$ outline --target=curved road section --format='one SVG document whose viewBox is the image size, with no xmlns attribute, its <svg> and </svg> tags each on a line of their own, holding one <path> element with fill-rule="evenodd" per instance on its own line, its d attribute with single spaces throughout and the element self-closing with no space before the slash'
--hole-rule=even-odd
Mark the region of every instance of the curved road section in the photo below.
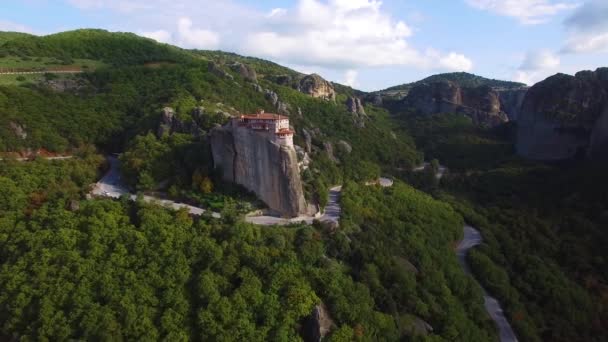
<svg viewBox="0 0 608 342">
<path fill-rule="evenodd" d="M 517 338 L 511 326 L 506 318 L 498 300 L 490 296 L 484 288 L 484 305 L 486 310 L 496 324 L 499 330 L 499 337 L 501 342 L 518 342 Z M 460 263 L 466 273 L 472 276 L 471 270 L 469 264 L 467 263 L 466 256 L 470 249 L 482 243 L 483 239 L 479 231 L 468 225 L 464 227 L 464 238 L 457 248 L 456 252 Z"/>
<path fill-rule="evenodd" d="M 124 195 L 128 195 L 131 200 L 136 200 L 137 196 L 129 192 L 122 182 L 119 165 L 120 163 L 116 157 L 107 157 L 110 164 L 110 169 L 106 175 L 96 184 L 91 194 L 97 196 L 115 198 L 119 198 Z M 143 201 L 150 203 L 155 203 L 168 208 L 178 210 L 185 208 L 193 215 L 199 216 L 204 214 L 207 210 L 185 204 L 149 196 L 143 196 Z M 217 213 L 212 213 L 212 217 L 217 218 L 222 217 Z"/>
</svg>

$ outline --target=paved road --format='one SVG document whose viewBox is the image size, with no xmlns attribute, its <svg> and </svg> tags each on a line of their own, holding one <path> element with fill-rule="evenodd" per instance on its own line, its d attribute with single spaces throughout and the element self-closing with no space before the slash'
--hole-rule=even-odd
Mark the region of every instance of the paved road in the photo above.
<svg viewBox="0 0 608 342">
<path fill-rule="evenodd" d="M 337 224 L 338 226 L 341 212 L 340 202 L 342 186 L 337 186 L 330 189 L 329 200 L 323 215 L 319 217 L 307 216 L 300 216 L 296 218 L 287 219 L 271 216 L 253 216 L 244 218 L 246 222 L 258 225 L 265 225 L 267 226 L 278 225 L 282 226 L 291 224 L 304 222 L 308 224 L 312 224 L 314 220 L 318 220 L 322 222 L 331 222 Z"/>
<path fill-rule="evenodd" d="M 92 195 L 97 196 L 115 198 L 119 198 L 124 195 L 128 195 L 131 200 L 136 200 L 137 196 L 129 192 L 127 188 L 122 181 L 119 165 L 119 160 L 115 157 L 107 157 L 110 164 L 110 169 L 106 175 L 96 184 L 92 192 Z M 165 207 L 177 210 L 184 208 L 188 209 L 190 214 L 199 216 L 205 213 L 205 209 L 200 208 L 181 203 L 178 203 L 170 200 L 162 199 L 150 196 L 143 196 L 143 201 L 150 203 L 155 203 Z M 217 213 L 212 213 L 212 217 L 217 218 L 222 217 Z"/>
<path fill-rule="evenodd" d="M 499 330 L 500 342 L 518 342 L 517 338 L 510 324 L 506 318 L 498 300 L 490 296 L 484 288 L 484 305 L 487 311 L 496 324 Z M 468 225 L 464 227 L 464 238 L 457 248 L 456 252 L 461 265 L 467 274 L 472 275 L 470 267 L 466 260 L 466 255 L 470 249 L 482 243 L 483 239 L 479 231 Z"/>
</svg>

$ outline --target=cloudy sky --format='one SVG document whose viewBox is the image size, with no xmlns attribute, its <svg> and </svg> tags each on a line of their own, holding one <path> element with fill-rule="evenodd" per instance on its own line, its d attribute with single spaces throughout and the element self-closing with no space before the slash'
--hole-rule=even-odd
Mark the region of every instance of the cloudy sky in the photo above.
<svg viewBox="0 0 608 342">
<path fill-rule="evenodd" d="M 569 73 L 608 65 L 608 0 L 292 0 L 33 0 L 2 0 L 0 15 L 0 30 L 24 31 L 39 34 L 48 34 L 71 29 L 95 27 L 116 31 L 128 31 L 186 48 L 217 49 L 268 59 L 306 73 L 316 72 L 329 79 L 365 90 L 375 90 L 420 79 L 434 73 L 454 71 L 466 71 L 492 78 L 514 80 L 531 84 L 557 72 Z"/>
</svg>

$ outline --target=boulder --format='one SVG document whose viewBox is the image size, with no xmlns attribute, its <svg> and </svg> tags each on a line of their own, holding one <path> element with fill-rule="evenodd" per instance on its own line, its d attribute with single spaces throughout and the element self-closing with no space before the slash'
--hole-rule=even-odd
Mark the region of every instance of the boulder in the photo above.
<svg viewBox="0 0 608 342">
<path fill-rule="evenodd" d="M 312 74 L 307 76 L 306 76 L 300 81 L 299 86 L 299 90 L 303 93 L 307 94 L 315 98 L 319 98 L 330 101 L 335 101 L 336 95 L 335 89 L 332 84 L 324 79 L 320 76 L 316 74 Z"/>
<path fill-rule="evenodd" d="M 343 140 L 341 140 L 338 142 L 338 146 L 347 154 L 350 154 L 352 151 L 352 146 L 347 142 Z"/>
<path fill-rule="evenodd" d="M 608 133 L 608 119 L 604 117 L 608 106 L 608 80 L 606 80 L 606 69 L 599 69 L 595 72 L 587 71 L 578 73 L 574 76 L 559 74 L 550 77 L 534 86 L 527 92 L 518 121 L 517 141 L 516 145 L 518 154 L 526 158 L 538 160 L 553 161 L 585 156 L 599 157 Z"/>
</svg>

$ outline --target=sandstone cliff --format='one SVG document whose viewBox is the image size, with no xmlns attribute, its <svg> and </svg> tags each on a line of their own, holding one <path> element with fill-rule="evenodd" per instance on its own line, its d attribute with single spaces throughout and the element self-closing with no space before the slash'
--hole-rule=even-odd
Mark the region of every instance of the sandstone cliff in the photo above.
<svg viewBox="0 0 608 342">
<path fill-rule="evenodd" d="M 488 86 L 484 86 L 473 88 L 463 88 L 456 83 L 451 81 L 439 81 L 441 82 L 425 83 L 414 86 L 409 92 L 404 101 L 407 106 L 412 107 L 421 113 L 429 115 L 443 113 L 461 113 L 471 117 L 475 124 L 492 127 L 508 121 L 508 115 L 502 110 L 500 98 L 498 93 Z"/>
<path fill-rule="evenodd" d="M 281 146 L 272 142 L 263 134 L 241 127 L 234 126 L 230 122 L 227 126 L 213 128 L 211 132 L 211 146 L 215 167 L 221 169 L 224 180 L 239 184 L 253 192 L 273 210 L 284 216 L 295 217 L 301 214 L 310 214 L 304 196 L 296 152 L 292 146 Z"/>
<path fill-rule="evenodd" d="M 580 156 L 589 155 L 596 158 L 601 155 L 608 136 L 608 119 L 605 114 L 608 110 L 608 69 L 599 69 L 595 72 L 587 71 L 578 73 L 574 76 L 559 74 L 548 78 L 532 87 L 526 95 L 518 121 L 517 152 L 527 158 L 541 160 L 561 160 Z"/>
<path fill-rule="evenodd" d="M 319 98 L 332 101 L 335 101 L 336 95 L 335 89 L 332 84 L 324 79 L 320 76 L 316 74 L 312 74 L 302 78 L 299 84 L 299 90 L 304 93 L 309 95 L 315 98 Z"/>
</svg>

